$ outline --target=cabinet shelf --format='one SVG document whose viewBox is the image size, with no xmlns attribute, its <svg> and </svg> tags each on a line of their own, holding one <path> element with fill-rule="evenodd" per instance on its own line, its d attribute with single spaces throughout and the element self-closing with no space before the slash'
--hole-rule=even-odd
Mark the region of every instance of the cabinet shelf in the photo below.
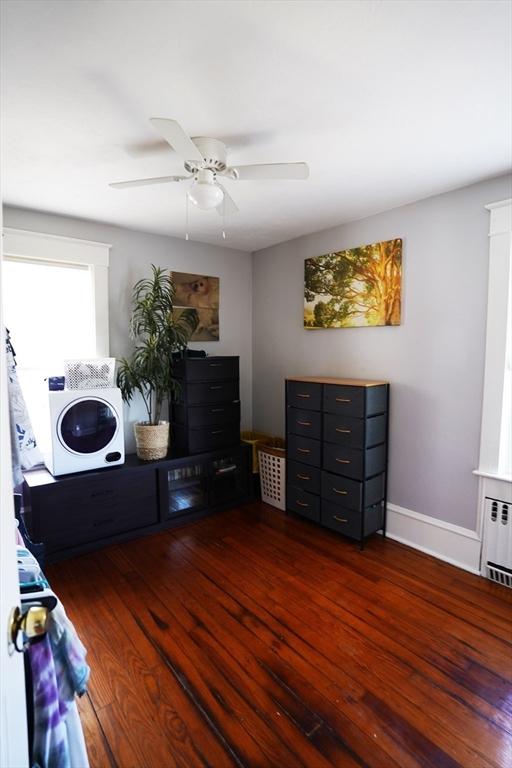
<svg viewBox="0 0 512 768">
<path fill-rule="evenodd" d="M 168 487 L 170 492 L 174 492 L 191 487 L 197 486 L 199 484 L 204 480 L 204 476 L 198 476 L 194 478 L 185 479 L 181 480 L 174 480 L 168 479 Z"/>
</svg>

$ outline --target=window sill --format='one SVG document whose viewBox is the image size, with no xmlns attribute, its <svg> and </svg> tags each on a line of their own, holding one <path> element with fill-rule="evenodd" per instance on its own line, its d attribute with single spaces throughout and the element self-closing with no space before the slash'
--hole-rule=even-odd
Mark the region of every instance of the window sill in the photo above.
<svg viewBox="0 0 512 768">
<path fill-rule="evenodd" d="M 488 478 L 505 482 L 512 483 L 512 474 L 507 474 L 496 472 L 497 473 L 484 471 L 479 469 L 473 470 L 473 474 L 481 477 Z"/>
</svg>

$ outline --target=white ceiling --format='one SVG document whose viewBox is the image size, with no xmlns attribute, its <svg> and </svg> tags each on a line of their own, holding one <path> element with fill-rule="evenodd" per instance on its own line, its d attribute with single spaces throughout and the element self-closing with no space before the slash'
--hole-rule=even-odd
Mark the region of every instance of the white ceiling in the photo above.
<svg viewBox="0 0 512 768">
<path fill-rule="evenodd" d="M 35 0 L 3 1 L 3 194 L 5 203 L 108 222 L 150 232 L 184 236 L 185 190 L 180 184 L 122 190 L 109 189 L 108 182 L 182 172 L 181 160 L 168 148 L 162 147 L 148 120 L 152 116 L 176 118 L 191 135 L 220 137 L 231 146 L 230 163 L 308 161 L 311 173 L 309 181 L 225 182 L 241 211 L 229 219 L 227 245 L 250 251 L 505 172 L 512 165 L 511 4 L 500 0 L 421 1 L 265 2 L 174 2 L 162 0 Z M 191 239 L 223 245 L 218 214 L 191 210 Z"/>
</svg>

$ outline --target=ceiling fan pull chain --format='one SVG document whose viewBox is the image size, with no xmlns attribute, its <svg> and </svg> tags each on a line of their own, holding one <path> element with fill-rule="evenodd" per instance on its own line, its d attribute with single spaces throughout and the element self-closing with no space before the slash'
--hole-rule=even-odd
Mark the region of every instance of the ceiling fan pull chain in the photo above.
<svg viewBox="0 0 512 768">
<path fill-rule="evenodd" d="M 226 239 L 225 223 L 226 203 L 226 196 L 224 195 L 222 203 L 222 239 Z"/>
<path fill-rule="evenodd" d="M 185 240 L 188 241 L 189 239 L 189 199 L 188 192 L 187 190 L 185 197 L 185 220 L 186 218 L 185 225 Z"/>
</svg>

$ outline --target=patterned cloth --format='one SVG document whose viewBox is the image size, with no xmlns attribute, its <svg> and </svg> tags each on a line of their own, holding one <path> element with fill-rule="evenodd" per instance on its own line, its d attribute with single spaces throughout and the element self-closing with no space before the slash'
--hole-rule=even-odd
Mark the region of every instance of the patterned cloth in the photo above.
<svg viewBox="0 0 512 768">
<path fill-rule="evenodd" d="M 11 441 L 13 476 L 13 483 L 14 489 L 23 482 L 21 469 L 29 469 L 42 462 L 43 458 L 37 446 L 22 391 L 19 382 L 16 370 L 15 352 L 11 343 L 9 331 L 5 328 L 7 363 L 9 410 L 11 433 Z"/>
<path fill-rule="evenodd" d="M 38 768 L 88 768 L 88 761 L 80 721 L 76 715 L 75 694 L 81 695 L 85 693 L 90 670 L 85 660 L 86 651 L 64 610 L 63 605 L 59 602 L 50 615 L 47 635 L 40 641 L 28 647 L 32 673 L 34 702 L 34 722 L 33 761 Z"/>
<path fill-rule="evenodd" d="M 57 676 L 49 637 L 47 635 L 39 641 L 31 645 L 28 650 L 31 665 L 33 685 L 34 717 L 33 758 L 35 765 L 41 768 L 71 768 L 69 758 L 65 720 L 68 706 L 68 702 L 60 702 L 59 698 Z"/>
<path fill-rule="evenodd" d="M 53 653 L 59 686 L 59 693 L 62 700 L 73 700 L 75 694 L 81 696 L 86 692 L 90 671 L 85 659 L 87 653 L 64 609 L 63 605 L 59 601 L 51 613 L 48 633 Z"/>
</svg>

